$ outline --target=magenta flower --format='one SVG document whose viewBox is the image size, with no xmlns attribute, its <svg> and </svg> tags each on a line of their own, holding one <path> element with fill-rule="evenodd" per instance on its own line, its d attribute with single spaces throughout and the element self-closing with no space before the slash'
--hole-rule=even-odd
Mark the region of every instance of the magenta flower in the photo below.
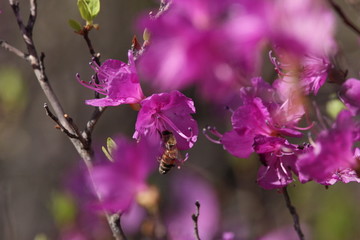
<svg viewBox="0 0 360 240">
<path fill-rule="evenodd" d="M 133 56 L 131 51 L 128 51 L 129 64 L 116 60 L 111 59 L 107 60 L 99 67 L 94 61 L 90 64 L 98 76 L 99 83 L 96 83 L 94 78 L 88 83 L 81 80 L 79 75 L 77 75 L 78 81 L 84 86 L 106 96 L 105 98 L 86 100 L 86 104 L 94 106 L 117 106 L 121 104 L 132 104 L 140 102 L 144 97 L 138 78 L 136 70 Z"/>
<path fill-rule="evenodd" d="M 262 188 L 267 189 L 277 189 L 282 188 L 293 182 L 292 172 L 295 168 L 295 164 L 297 157 L 293 152 L 291 155 L 277 156 L 272 154 L 260 155 L 260 157 L 264 159 L 262 160 L 266 165 L 261 166 L 258 171 L 257 182 Z"/>
<path fill-rule="evenodd" d="M 167 12 L 157 19 L 145 19 L 141 25 L 142 28 L 146 27 L 151 33 L 150 45 L 139 60 L 139 71 L 152 80 L 155 86 L 166 90 L 181 89 L 195 83 L 199 85 L 200 92 L 210 100 L 227 98 L 246 82 L 244 77 L 251 75 L 259 69 L 260 50 L 266 29 L 263 23 L 264 19 L 260 15 L 256 15 L 257 9 L 250 4 L 232 0 L 219 1 L 215 0 L 175 0 Z"/>
<path fill-rule="evenodd" d="M 243 105 L 233 112 L 232 121 L 233 130 L 226 133 L 221 137 L 221 142 L 224 146 L 225 149 L 235 156 L 242 158 L 248 157 L 256 148 L 255 137 L 259 135 L 267 137 L 280 136 L 301 137 L 302 135 L 296 126 L 301 117 L 304 112 L 300 112 L 293 113 L 292 110 L 295 107 L 290 105 L 294 102 L 288 101 L 280 101 L 275 89 L 265 82 L 260 78 L 252 78 L 253 88 L 243 88 L 241 91 L 241 97 L 243 100 Z M 274 148 L 274 152 L 278 149 Z"/>
<path fill-rule="evenodd" d="M 336 43 L 334 38 L 335 30 L 335 25 L 336 19 L 333 13 L 324 0 L 275 0 L 267 9 L 267 20 L 269 32 L 269 37 L 275 48 L 282 52 L 284 51 L 293 55 L 300 56 L 308 55 L 313 56 L 321 56 L 325 53 L 327 55 L 336 52 Z"/>
<path fill-rule="evenodd" d="M 113 213 L 124 212 L 128 210 L 134 199 L 139 192 L 147 189 L 147 179 L 150 173 L 155 169 L 157 164 L 156 159 L 157 152 L 154 149 L 147 141 L 131 142 L 123 138 L 115 139 L 117 146 L 112 155 L 114 162 L 107 161 L 105 155 L 99 164 L 95 165 L 91 171 L 91 179 L 88 181 L 92 181 L 95 186 L 95 190 L 102 200 L 100 204 L 95 204 L 95 208 L 104 209 Z"/>
<path fill-rule="evenodd" d="M 328 76 L 329 72 L 333 66 L 330 62 L 329 58 L 324 56 L 320 57 L 306 55 L 300 58 L 296 59 L 296 62 L 288 63 L 282 63 L 276 60 L 276 58 L 270 55 L 270 58 L 281 78 L 277 81 L 283 81 L 284 87 L 289 87 L 294 86 L 298 88 L 301 87 L 302 93 L 307 95 L 313 93 L 316 95 L 320 88 L 325 82 Z"/>
<path fill-rule="evenodd" d="M 296 164 L 299 172 L 299 178 L 302 183 L 312 180 L 324 185 L 331 185 L 338 181 L 342 181 L 347 182 L 351 179 L 356 180 L 354 171 L 350 170 L 357 165 L 356 157 L 354 157 L 353 148 L 355 126 L 349 111 L 343 111 L 339 114 L 334 126 L 330 129 L 322 132 L 318 137 L 315 143 L 310 151 L 304 154 L 299 156 Z"/>
<path fill-rule="evenodd" d="M 255 139 L 255 151 L 260 154 L 260 160 L 262 164 L 258 172 L 258 176 L 257 181 L 259 185 L 265 189 L 276 189 L 281 188 L 286 186 L 293 181 L 292 175 L 293 171 L 297 175 L 297 171 L 295 165 L 297 158 L 297 152 L 300 151 L 297 146 L 289 143 L 284 138 L 272 137 L 257 136 Z"/>
<path fill-rule="evenodd" d="M 360 112 L 360 80 L 353 78 L 349 78 L 341 87 L 340 92 L 339 94 L 340 98 L 351 112 L 354 115 L 358 115 Z"/>
<path fill-rule="evenodd" d="M 133 137 L 139 139 L 143 136 L 152 139 L 151 142 L 161 143 L 161 133 L 166 130 L 174 134 L 177 141 L 177 147 L 181 150 L 185 150 L 191 148 L 197 139 L 198 129 L 196 121 L 190 115 L 195 113 L 195 109 L 193 101 L 178 91 L 173 91 L 169 93 L 154 94 L 140 102 L 141 108 L 138 115 L 135 127 L 136 130 Z"/>
</svg>

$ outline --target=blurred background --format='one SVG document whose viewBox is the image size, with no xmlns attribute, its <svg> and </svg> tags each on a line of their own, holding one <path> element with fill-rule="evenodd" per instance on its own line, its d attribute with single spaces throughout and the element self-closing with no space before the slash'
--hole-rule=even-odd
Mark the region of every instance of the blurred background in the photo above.
<svg viewBox="0 0 360 240">
<path fill-rule="evenodd" d="M 0 239 L 58 239 L 67 221 L 71 221 L 75 214 L 71 201 L 63 193 L 64 179 L 81 160 L 70 142 L 64 134 L 54 128 L 54 122 L 46 116 L 43 106 L 47 101 L 41 90 L 30 66 L 24 61 L 0 48 Z M 174 170 L 167 176 L 154 176 L 152 181 L 162 189 L 175 188 L 192 178 L 198 178 L 198 184 L 185 183 L 197 193 L 197 187 L 212 196 L 211 207 L 202 206 L 204 217 L 209 212 L 216 218 L 213 238 L 220 239 L 223 232 L 233 232 L 237 239 L 256 239 L 269 232 L 279 229 L 291 228 L 292 220 L 284 202 L 283 195 L 275 190 L 267 191 L 260 188 L 255 181 L 259 162 L 255 159 L 236 159 L 222 149 L 221 145 L 213 144 L 200 134 L 197 144 L 189 151 L 190 159 L 180 170 Z M 38 1 L 38 17 L 34 31 L 34 40 L 39 52 L 45 52 L 45 64 L 48 77 L 65 110 L 82 129 L 92 112 L 92 107 L 85 105 L 83 100 L 93 98 L 93 93 L 79 84 L 74 77 L 79 72 L 84 80 L 91 76 L 93 71 L 88 64 L 91 58 L 83 38 L 73 32 L 67 23 L 69 19 L 81 20 L 75 1 L 49 1 Z M 289 186 L 289 193 L 299 213 L 302 224 L 310 239 L 321 240 L 353 240 L 360 239 L 360 231 L 358 224 L 360 217 L 360 187 L 357 183 L 337 184 L 327 189 L 313 182 L 302 185 L 296 181 Z M 127 53 L 134 33 L 134 20 L 141 14 L 158 7 L 158 2 L 149 0 L 116 1 L 102 0 L 100 13 L 94 22 L 100 25 L 100 30 L 91 31 L 90 36 L 96 52 L 100 52 L 102 60 L 113 58 L 127 62 Z M 105 145 L 106 138 L 121 133 L 131 138 L 137 113 L 127 106 L 107 108 L 92 134 L 96 146 Z M 349 71 L 348 77 L 359 77 L 360 61 L 359 37 L 346 27 L 339 18 L 337 38 L 340 48 L 340 55 L 335 63 L 341 68 Z M 194 118 L 198 120 L 200 129 L 208 125 L 215 126 L 222 132 L 231 129 L 229 112 L 217 109 L 197 97 L 192 88 L 184 93 L 194 99 L 197 112 Z M 0 38 L 21 49 L 25 48 L 8 1 L 2 0 L 0 4 Z M 337 1 L 354 23 L 360 26 L 358 2 L 350 1 Z M 325 107 L 336 87 L 327 83 L 316 98 L 321 107 Z M 264 72 L 271 79 L 275 74 L 269 62 L 264 58 Z M 21 14 L 27 19 L 28 13 L 28 1 L 20 0 Z M 163 189 L 161 197 L 165 207 L 173 201 Z M 200 209 L 200 221 L 206 221 L 206 217 L 202 218 Z"/>
</svg>

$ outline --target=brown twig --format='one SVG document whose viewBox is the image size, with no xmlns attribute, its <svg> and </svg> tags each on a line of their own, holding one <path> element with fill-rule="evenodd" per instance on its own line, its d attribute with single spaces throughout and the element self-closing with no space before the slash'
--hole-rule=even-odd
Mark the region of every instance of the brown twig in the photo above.
<svg viewBox="0 0 360 240">
<path fill-rule="evenodd" d="M 194 223 L 194 228 L 195 236 L 197 240 L 201 240 L 199 234 L 198 224 L 199 212 L 200 208 L 200 204 L 197 200 L 195 203 L 196 209 L 196 213 L 192 215 L 192 219 Z"/>
<path fill-rule="evenodd" d="M 335 11 L 341 18 L 344 22 L 349 27 L 358 34 L 360 35 L 360 29 L 353 23 L 350 20 L 343 11 L 340 7 L 340 6 L 336 4 L 333 0 L 329 0 L 330 5 L 332 6 Z"/>
<path fill-rule="evenodd" d="M 304 235 L 301 229 L 299 218 L 298 214 L 297 213 L 296 208 L 292 205 L 289 194 L 288 195 L 287 187 L 284 187 L 282 190 L 283 195 L 286 203 L 286 205 L 289 210 L 289 211 L 292 216 L 294 224 L 294 228 L 300 240 L 305 240 Z"/>
<path fill-rule="evenodd" d="M 63 132 L 70 138 L 74 138 L 79 139 L 79 136 L 71 133 L 62 125 L 58 119 L 50 110 L 47 104 L 45 102 L 44 104 L 44 108 L 47 116 L 49 116 L 57 125 L 59 129 Z"/>
<path fill-rule="evenodd" d="M 104 111 L 105 111 L 106 107 L 95 107 L 95 108 L 91 116 L 89 121 L 87 123 L 85 129 L 82 134 L 83 138 L 87 140 L 90 145 L 92 141 L 91 136 L 93 130 L 96 124 Z M 85 28 L 84 27 L 83 33 L 83 37 L 86 42 L 87 45 L 90 53 L 93 59 L 96 63 L 96 64 L 101 65 L 100 58 L 100 54 L 95 52 L 95 51 L 90 38 L 89 37 L 89 30 Z M 98 77 L 96 73 L 95 78 L 95 83 L 99 83 Z M 95 92 L 95 98 L 99 98 L 100 96 L 98 92 Z"/>
<path fill-rule="evenodd" d="M 159 9 L 158 10 L 156 14 L 153 14 L 151 11 L 150 16 L 153 18 L 157 18 L 159 17 L 168 10 L 171 4 L 172 4 L 172 0 L 161 0 Z"/>
<path fill-rule="evenodd" d="M 15 47 L 11 45 L 5 41 L 0 39 L 0 47 L 1 47 L 8 51 L 13 53 L 19 57 L 25 60 L 28 60 L 28 55 L 23 52 Z"/>
<path fill-rule="evenodd" d="M 45 70 L 44 59 L 45 56 L 42 52 L 39 58 L 36 48 L 32 38 L 33 30 L 36 21 L 37 13 L 37 0 L 30 0 L 30 14 L 27 25 L 25 27 L 19 12 L 20 10 L 18 1 L 8 0 L 13 11 L 23 38 L 27 48 L 27 53 L 25 53 L 2 40 L 0 40 L 0 47 L 1 47 L 13 53 L 28 62 L 32 67 L 36 77 L 54 112 L 53 114 L 47 105 L 44 106 L 47 114 L 50 117 L 58 124 L 60 128 L 69 138 L 80 156 L 84 161 L 91 176 L 92 162 L 92 158 L 93 152 L 91 146 L 91 132 L 104 109 L 96 109 L 86 128 L 87 132 L 86 139 L 80 134 L 76 125 L 68 115 L 64 111 L 60 103 L 48 80 Z M 112 232 L 116 240 L 127 240 L 120 236 L 117 232 Z M 106 211 L 105 214 L 110 228 L 112 225 L 110 216 Z M 96 193 L 96 194 L 101 202 L 100 194 Z M 112 227 L 111 230 L 115 230 Z"/>
</svg>

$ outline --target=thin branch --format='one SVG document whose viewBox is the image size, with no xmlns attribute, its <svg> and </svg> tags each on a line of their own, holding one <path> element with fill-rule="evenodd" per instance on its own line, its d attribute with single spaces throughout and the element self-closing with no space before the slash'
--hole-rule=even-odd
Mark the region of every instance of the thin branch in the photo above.
<svg viewBox="0 0 360 240">
<path fill-rule="evenodd" d="M 110 225 L 114 236 L 116 240 L 127 240 L 127 239 L 122 229 L 121 224 L 121 216 L 118 214 L 114 214 L 109 217 L 109 219 Z"/>
<path fill-rule="evenodd" d="M 95 107 L 95 108 L 91 116 L 89 121 L 87 123 L 85 129 L 82 134 L 83 138 L 87 140 L 90 145 L 92 140 L 91 135 L 94 128 L 99 119 L 104 111 L 105 111 L 106 107 Z M 100 66 L 101 65 L 100 58 L 100 54 L 95 51 L 90 38 L 89 37 L 89 30 L 85 28 L 82 35 L 88 47 L 90 53 L 93 59 L 96 63 L 96 64 Z M 99 80 L 97 74 L 95 76 L 95 83 L 99 84 Z M 100 98 L 99 92 L 95 92 L 95 98 Z"/>
<path fill-rule="evenodd" d="M 32 32 L 37 16 L 37 1 L 35 0 L 30 0 L 30 13 L 28 21 L 26 28 L 28 31 Z"/>
<path fill-rule="evenodd" d="M 158 18 L 169 9 L 170 5 L 172 4 L 172 0 L 161 0 L 159 9 L 156 14 L 153 14 L 151 11 L 150 16 L 153 18 Z"/>
<path fill-rule="evenodd" d="M 46 112 L 46 115 L 50 117 L 57 125 L 59 129 L 63 132 L 70 138 L 80 139 L 78 138 L 80 137 L 76 135 L 71 133 L 62 125 L 58 119 L 50 110 L 47 104 L 45 102 L 44 104 L 44 108 Z"/>
<path fill-rule="evenodd" d="M 304 235 L 301 229 L 300 224 L 299 217 L 297 213 L 296 208 L 292 205 L 289 194 L 288 195 L 287 187 L 284 187 L 282 192 L 286 203 L 287 208 L 288 208 L 290 213 L 292 216 L 294 224 L 294 228 L 300 240 L 305 240 Z"/>
<path fill-rule="evenodd" d="M 23 52 L 15 47 L 11 45 L 5 41 L 0 39 L 0 46 L 6 50 L 13 53 L 19 57 L 25 60 L 28 60 L 28 55 Z"/>
<path fill-rule="evenodd" d="M 197 200 L 195 203 L 196 207 L 196 213 L 192 215 L 192 219 L 194 223 L 194 229 L 196 240 L 201 240 L 199 235 L 198 222 L 200 208 L 200 204 Z"/>
<path fill-rule="evenodd" d="M 330 4 L 337 13 L 348 27 L 349 27 L 358 34 L 360 35 L 360 29 L 353 23 L 350 20 L 343 11 L 340 7 L 340 6 L 336 4 L 333 0 L 329 0 L 329 2 Z"/>
<path fill-rule="evenodd" d="M 32 38 L 32 32 L 36 19 L 37 13 L 36 0 L 30 0 L 30 15 L 26 28 L 24 25 L 19 12 L 19 3 L 12 0 L 8 0 L 12 8 L 22 35 L 24 41 L 27 47 L 28 53 L 26 54 L 14 47 L 1 40 L 1 47 L 28 61 L 32 67 L 35 75 L 54 112 L 54 114 L 50 111 L 47 105 L 44 106 L 47 114 L 50 117 L 58 124 L 61 130 L 65 132 L 74 146 L 80 156 L 84 161 L 89 172 L 91 172 L 92 166 L 92 161 L 93 152 L 90 143 L 90 135 L 85 140 L 78 131 L 77 127 L 69 116 L 65 114 L 61 104 L 51 86 L 45 71 L 44 60 L 45 55 L 42 53 L 40 57 L 38 56 L 36 48 Z M 96 110 L 94 111 L 100 111 L 90 120 L 91 122 L 88 133 L 91 133 L 102 111 Z M 113 226 L 109 214 L 105 213 L 109 226 Z M 117 240 L 126 240 L 126 238 L 120 238 L 118 232 L 113 232 L 114 235 Z M 101 202 L 101 196 L 97 193 L 98 198 Z M 111 228 L 112 231 L 115 229 Z"/>
<path fill-rule="evenodd" d="M 90 32 L 89 30 L 85 28 L 82 35 L 83 35 L 83 37 L 86 42 L 90 53 L 94 59 L 97 64 L 100 65 L 100 54 L 95 52 L 94 48 L 91 41 L 89 37 L 89 32 Z"/>
<path fill-rule="evenodd" d="M 102 115 L 106 108 L 107 107 L 96 107 L 94 110 L 90 119 L 87 123 L 85 129 L 82 133 L 83 138 L 87 140 L 90 144 L 91 142 L 91 136 L 95 126 L 97 123 L 99 119 Z"/>
</svg>

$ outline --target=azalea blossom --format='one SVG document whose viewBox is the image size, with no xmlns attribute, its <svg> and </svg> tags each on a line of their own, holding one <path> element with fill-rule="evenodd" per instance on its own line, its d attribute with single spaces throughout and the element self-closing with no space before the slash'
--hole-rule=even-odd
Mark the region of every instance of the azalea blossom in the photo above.
<svg viewBox="0 0 360 240">
<path fill-rule="evenodd" d="M 137 194 L 143 191 L 146 191 L 148 187 L 147 183 L 147 179 L 152 171 L 156 168 L 156 160 L 157 152 L 153 145 L 144 140 L 138 143 L 127 140 L 124 138 L 115 139 L 116 144 L 116 148 L 112 153 L 112 157 L 115 162 L 111 162 L 104 156 L 102 156 L 99 163 L 94 166 L 91 170 L 89 180 L 90 184 L 92 182 L 94 186 L 94 190 L 101 200 L 101 203 L 95 204 L 94 202 L 94 207 L 100 209 L 104 209 L 109 212 L 116 213 L 127 211 L 135 199 Z"/>
<path fill-rule="evenodd" d="M 139 61 L 139 71 L 153 82 L 155 86 L 165 90 L 181 89 L 195 83 L 199 85 L 200 93 L 209 100 L 222 100 L 232 94 L 240 87 L 248 83 L 244 76 L 250 76 L 260 68 L 260 50 L 266 29 L 263 23 L 264 20 L 252 5 L 244 2 L 231 0 L 220 1 L 214 0 L 197 0 L 193 1 L 185 0 L 177 0 L 172 2 L 170 8 L 157 19 L 142 19 L 141 28 L 147 28 L 151 33 L 150 44 Z"/>
<path fill-rule="evenodd" d="M 331 185 L 339 181 L 347 182 L 352 181 L 359 181 L 353 168 L 358 164 L 353 150 L 355 125 L 350 112 L 343 110 L 338 116 L 334 125 L 331 129 L 323 131 L 317 138 L 316 142 L 313 145 L 311 150 L 304 154 L 298 156 L 298 159 L 296 165 L 299 172 L 299 178 L 302 183 L 312 180 L 324 185 Z"/>
<path fill-rule="evenodd" d="M 140 72 L 157 87 L 165 90 L 174 89 L 181 89 L 196 83 L 201 93 L 206 99 L 214 102 L 228 100 L 239 88 L 250 85 L 248 79 L 258 74 L 261 67 L 261 52 L 266 45 L 270 45 L 276 52 L 301 59 L 305 55 L 321 58 L 322 55 L 329 56 L 337 51 L 334 38 L 335 28 L 335 16 L 323 0 L 295 0 L 291 1 L 279 0 L 270 1 L 258 0 L 227 0 L 223 1 L 211 0 L 174 0 L 166 12 L 156 19 L 144 17 L 139 25 L 151 32 L 150 44 L 144 53 L 139 59 Z M 305 67 L 302 78 L 310 90 L 316 92 L 324 80 L 323 65 L 326 70 L 327 61 L 312 63 L 311 59 L 306 59 L 302 62 Z"/>
<path fill-rule="evenodd" d="M 277 61 L 275 57 L 272 57 L 270 51 L 270 57 L 271 61 L 274 65 L 280 77 L 279 81 L 283 81 L 286 87 L 296 86 L 301 89 L 302 93 L 307 95 L 311 93 L 316 95 L 321 87 L 325 82 L 333 66 L 330 62 L 329 58 L 324 55 L 320 57 L 313 55 L 305 55 L 296 59 L 292 59 L 288 62 L 286 62 L 286 57 L 280 60 L 284 62 Z"/>
<path fill-rule="evenodd" d="M 346 82 L 342 84 L 339 95 L 340 98 L 348 109 L 350 110 L 353 115 L 358 115 L 360 112 L 360 97 L 359 99 L 360 93 L 360 80 L 353 78 L 349 78 L 351 79 L 346 80 Z"/>
<path fill-rule="evenodd" d="M 252 78 L 253 88 L 243 88 L 241 91 L 241 97 L 243 100 L 243 104 L 239 108 L 235 110 L 232 116 L 232 122 L 233 130 L 225 133 L 221 138 L 221 142 L 226 150 L 237 157 L 246 158 L 256 149 L 255 137 L 259 135 L 267 137 L 280 136 L 301 137 L 302 133 L 298 129 L 297 124 L 304 112 L 300 112 L 297 114 L 289 114 L 289 101 L 280 101 L 275 89 L 265 82 L 260 78 Z"/>
<path fill-rule="evenodd" d="M 269 38 L 273 45 L 275 50 L 284 53 L 302 57 L 305 55 L 315 56 L 330 55 L 337 51 L 336 43 L 334 38 L 336 27 L 335 23 L 336 19 L 334 14 L 329 7 L 327 2 L 323 0 L 273 0 L 266 9 L 267 13 L 266 15 L 269 32 Z"/>
<path fill-rule="evenodd" d="M 161 142 L 161 133 L 164 131 L 168 131 L 175 135 L 177 143 L 177 148 L 180 150 L 185 150 L 191 148 L 197 139 L 198 129 L 196 121 L 190 115 L 195 113 L 195 109 L 193 101 L 178 91 L 173 91 L 169 93 L 154 94 L 140 102 L 141 108 L 139 111 L 135 127 L 135 132 L 133 137 L 138 140 L 144 137 L 151 139 L 152 142 Z"/>
<path fill-rule="evenodd" d="M 95 83 L 95 77 L 88 83 L 80 79 L 79 73 L 77 76 L 78 81 L 84 86 L 106 96 L 105 98 L 86 100 L 86 104 L 94 106 L 117 106 L 121 104 L 132 104 L 140 102 L 144 97 L 139 81 L 132 52 L 129 49 L 128 53 L 129 63 L 127 64 L 118 60 L 110 59 L 106 60 L 101 66 L 98 66 L 95 61 L 91 62 L 91 66 L 96 73 L 99 81 L 99 83 Z"/>
<path fill-rule="evenodd" d="M 277 137 L 273 137 L 257 136 L 255 139 L 255 151 L 260 154 L 260 160 L 263 165 L 259 168 L 257 182 L 259 185 L 265 189 L 278 189 L 286 186 L 293 181 L 292 173 L 298 174 L 295 165 L 297 159 L 297 155 L 300 150 L 296 145 L 288 143 L 286 139 Z"/>
</svg>

